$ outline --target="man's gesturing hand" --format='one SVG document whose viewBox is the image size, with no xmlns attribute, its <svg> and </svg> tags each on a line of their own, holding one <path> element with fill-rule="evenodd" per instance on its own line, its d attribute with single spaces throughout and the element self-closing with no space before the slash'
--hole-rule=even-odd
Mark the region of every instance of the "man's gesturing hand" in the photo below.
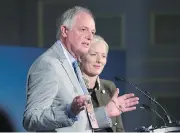
<svg viewBox="0 0 180 133">
<path fill-rule="evenodd" d="M 73 100 L 72 105 L 71 103 L 71 108 L 72 112 L 76 115 L 80 113 L 79 112 L 85 109 L 85 106 L 90 98 L 92 98 L 88 95 L 79 95 L 81 96 L 76 96 Z"/>
<path fill-rule="evenodd" d="M 111 100 L 106 106 L 106 110 L 108 114 L 109 117 L 116 116 L 120 115 L 121 113 L 131 111 L 136 109 L 136 106 L 139 102 L 139 98 L 134 96 L 134 94 L 133 93 L 127 94 L 122 95 L 124 96 L 119 96 L 118 98 L 119 91 L 118 87 L 117 89 L 113 96 Z"/>
</svg>

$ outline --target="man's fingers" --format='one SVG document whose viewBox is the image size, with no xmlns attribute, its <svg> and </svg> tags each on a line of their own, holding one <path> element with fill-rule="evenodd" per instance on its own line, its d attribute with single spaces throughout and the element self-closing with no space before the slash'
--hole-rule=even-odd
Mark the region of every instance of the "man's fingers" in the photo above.
<svg viewBox="0 0 180 133">
<path fill-rule="evenodd" d="M 135 96 L 133 95 L 135 94 L 131 93 L 129 94 L 125 94 L 123 95 L 124 99 L 124 100 L 128 99 Z"/>
<path fill-rule="evenodd" d="M 134 102 L 127 103 L 126 106 L 127 107 L 129 107 L 137 105 L 139 102 L 138 101 L 134 101 Z"/>
<path fill-rule="evenodd" d="M 88 102 L 90 99 L 91 98 L 90 95 L 82 95 L 78 97 L 79 105 L 78 109 L 79 111 L 79 112 L 85 109 L 87 107 L 85 107 Z"/>
<path fill-rule="evenodd" d="M 126 108 L 122 111 L 125 112 L 136 110 L 136 107 L 129 107 L 127 108 Z"/>
<path fill-rule="evenodd" d="M 84 105 L 86 101 L 90 100 L 91 97 L 88 95 L 83 95 L 75 97 L 77 105 L 79 103 L 84 103 Z"/>
<path fill-rule="evenodd" d="M 88 95 L 79 95 L 81 96 L 76 96 L 73 101 L 73 108 L 76 108 L 74 109 L 79 110 L 80 109 L 81 110 L 83 106 L 85 106 L 90 99 L 91 97 Z"/>
<path fill-rule="evenodd" d="M 126 99 L 126 102 L 130 103 L 131 102 L 135 102 L 139 100 L 139 98 L 137 97 L 132 97 L 128 99 Z"/>
<path fill-rule="evenodd" d="M 134 97 L 132 98 L 126 99 L 125 102 L 125 107 L 128 107 L 136 105 L 140 102 L 138 100 L 140 99 L 138 97 Z"/>
<path fill-rule="evenodd" d="M 85 109 L 85 106 L 83 106 L 79 108 L 79 111 L 81 111 Z"/>
<path fill-rule="evenodd" d="M 85 109 L 85 106 L 87 102 L 90 98 L 90 96 L 86 95 L 79 95 L 81 96 L 76 96 L 73 101 L 72 103 L 72 107 L 71 107 L 74 113 L 77 114 L 81 111 Z"/>
<path fill-rule="evenodd" d="M 76 99 L 76 104 L 80 104 L 84 103 L 84 99 L 83 99 L 79 97 L 80 98 Z"/>
</svg>

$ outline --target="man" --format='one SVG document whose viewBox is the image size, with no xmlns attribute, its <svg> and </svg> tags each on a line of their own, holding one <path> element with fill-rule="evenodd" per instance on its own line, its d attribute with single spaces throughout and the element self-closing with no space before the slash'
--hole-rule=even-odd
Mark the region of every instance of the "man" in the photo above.
<svg viewBox="0 0 180 133">
<path fill-rule="evenodd" d="M 92 13 L 88 9 L 81 7 L 77 6 L 73 8 L 66 11 L 61 17 L 58 23 L 57 42 L 35 61 L 31 67 L 28 74 L 27 81 L 27 102 L 23 122 L 24 128 L 28 131 L 68 131 L 66 132 L 92 131 L 92 124 L 90 123 L 86 107 L 89 96 L 89 95 L 83 91 L 88 91 L 81 84 L 76 73 L 75 73 L 73 64 L 78 58 L 88 52 L 90 45 L 96 30 L 95 25 L 94 19 Z M 111 102 L 105 107 L 96 108 L 95 111 L 96 118 L 98 123 L 98 127 L 102 128 L 111 126 L 110 117 L 118 115 L 123 112 L 129 111 L 135 109 L 135 107 L 130 107 L 138 103 L 138 99 L 133 97 L 133 94 L 128 94 L 126 99 L 118 98 L 118 90 L 114 96 Z M 124 108 L 126 104 L 128 104 L 128 108 Z"/>
</svg>

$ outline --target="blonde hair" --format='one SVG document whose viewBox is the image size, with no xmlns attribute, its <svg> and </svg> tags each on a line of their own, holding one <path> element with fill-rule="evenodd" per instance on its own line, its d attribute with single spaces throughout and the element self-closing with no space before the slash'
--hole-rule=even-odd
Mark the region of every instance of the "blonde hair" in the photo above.
<svg viewBox="0 0 180 133">
<path fill-rule="evenodd" d="M 107 52 L 108 54 L 109 49 L 109 45 L 107 43 L 104 39 L 104 38 L 99 35 L 94 35 L 93 39 L 91 43 L 93 44 L 102 43 L 106 45 Z"/>
</svg>

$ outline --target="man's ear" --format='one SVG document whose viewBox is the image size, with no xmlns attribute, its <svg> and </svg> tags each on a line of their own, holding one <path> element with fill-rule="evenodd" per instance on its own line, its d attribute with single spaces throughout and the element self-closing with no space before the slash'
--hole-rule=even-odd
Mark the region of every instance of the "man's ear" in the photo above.
<svg viewBox="0 0 180 133">
<path fill-rule="evenodd" d="M 61 30 L 61 34 L 63 37 L 67 37 L 67 27 L 64 25 L 63 24 L 60 28 Z"/>
</svg>

